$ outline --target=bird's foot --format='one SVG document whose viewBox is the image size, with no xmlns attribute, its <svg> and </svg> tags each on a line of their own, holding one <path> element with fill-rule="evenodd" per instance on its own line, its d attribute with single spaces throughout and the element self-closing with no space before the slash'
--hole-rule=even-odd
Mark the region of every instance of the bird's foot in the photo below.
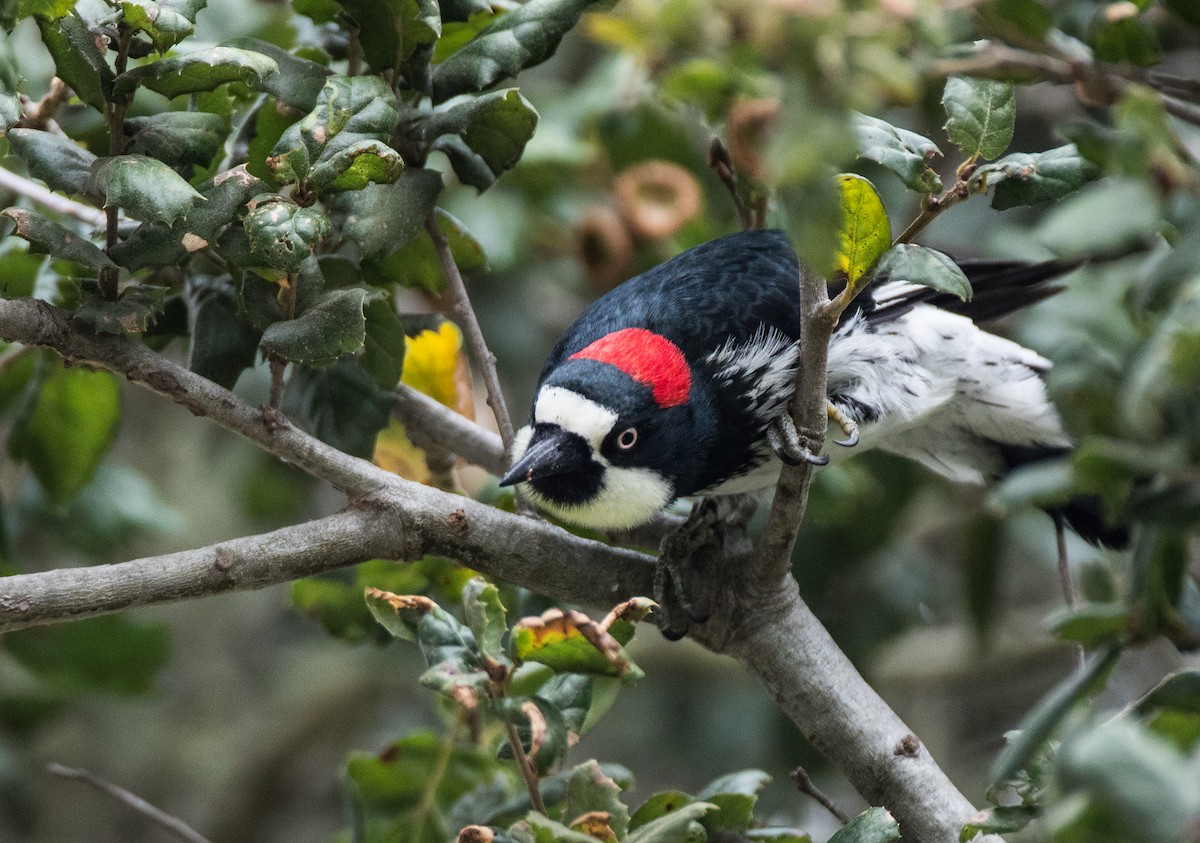
<svg viewBox="0 0 1200 843">
<path fill-rule="evenodd" d="M 688 581 L 696 575 L 705 552 L 719 545 L 716 529 L 720 515 L 714 498 L 704 498 L 696 503 L 684 524 L 663 539 L 655 570 L 654 585 L 654 597 L 659 606 L 657 619 L 661 633 L 669 640 L 678 640 L 686 635 L 691 623 L 702 624 L 710 617 L 707 608 L 697 606 L 691 596 Z M 686 620 L 679 617 L 686 614 Z"/>
<path fill-rule="evenodd" d="M 776 418 L 767 428 L 768 443 L 776 456 L 786 464 L 796 466 L 806 462 L 819 467 L 829 462 L 829 456 L 812 453 L 805 445 L 790 415 L 785 412 Z"/>
<path fill-rule="evenodd" d="M 827 417 L 839 426 L 847 438 L 843 440 L 834 440 L 835 444 L 845 447 L 854 447 L 859 443 L 860 437 L 858 424 L 847 416 L 835 405 L 831 402 L 827 402 Z"/>
</svg>

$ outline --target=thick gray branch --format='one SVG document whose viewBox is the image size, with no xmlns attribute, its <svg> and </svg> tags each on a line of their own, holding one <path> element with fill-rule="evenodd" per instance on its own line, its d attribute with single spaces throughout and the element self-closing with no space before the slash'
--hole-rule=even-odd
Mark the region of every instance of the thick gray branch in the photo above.
<svg viewBox="0 0 1200 843">
<path fill-rule="evenodd" d="M 413 559 L 433 553 L 457 559 L 485 573 L 558 599 L 602 607 L 652 590 L 653 560 L 642 554 L 575 537 L 551 525 L 403 480 L 318 442 L 273 413 L 249 406 L 234 395 L 124 337 L 85 335 L 74 328 L 67 313 L 37 301 L 0 300 L 0 336 L 11 341 L 53 347 L 67 357 L 106 367 L 248 438 L 265 449 L 348 492 L 352 508 L 341 514 L 256 537 L 242 538 L 208 548 L 118 564 L 0 578 L 0 632 L 210 594 L 264 587 L 375 557 Z M 773 694 L 780 707 L 872 803 L 886 805 L 900 821 L 907 839 L 937 843 L 953 841 L 972 808 L 898 719 L 851 666 L 799 597 L 788 567 L 796 527 L 803 513 L 810 471 L 785 471 L 763 551 L 757 554 L 734 533 L 725 556 L 711 578 L 723 610 L 695 633 L 698 640 L 743 662 Z M 806 343 L 803 354 L 805 377 L 795 405 L 801 431 L 818 445 L 824 429 L 824 361 L 818 317 L 823 291 L 818 278 L 805 283 Z M 476 459 L 495 461 L 494 446 L 484 446 Z"/>
<path fill-rule="evenodd" d="M 494 474 L 502 475 L 507 467 L 504 445 L 500 436 L 471 421 L 432 398 L 402 383 L 396 387 L 394 413 L 405 425 L 410 436 L 431 442 Z"/>
</svg>

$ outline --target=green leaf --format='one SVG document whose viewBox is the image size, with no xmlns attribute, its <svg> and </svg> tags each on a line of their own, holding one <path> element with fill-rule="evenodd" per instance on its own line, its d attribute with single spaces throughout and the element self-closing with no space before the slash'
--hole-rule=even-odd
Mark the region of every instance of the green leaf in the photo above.
<svg viewBox="0 0 1200 843">
<path fill-rule="evenodd" d="M 1108 7 L 1097 9 L 1087 33 L 1087 40 L 1099 60 L 1114 63 L 1128 63 L 1147 68 L 1162 61 L 1162 51 L 1155 29 L 1138 14 L 1110 18 L 1105 12 Z"/>
<path fill-rule="evenodd" d="M 891 245 L 890 222 L 879 195 L 869 180 L 853 174 L 842 174 L 837 177 L 843 215 L 843 222 L 839 235 L 836 267 L 846 278 L 849 284 L 854 284 L 871 269 Z"/>
<path fill-rule="evenodd" d="M 60 363 L 46 377 L 32 405 L 19 421 L 10 438 L 10 452 L 15 458 L 27 461 L 54 507 L 64 506 L 88 483 L 115 436 L 121 413 L 119 379 L 110 373 L 79 368 L 62 368 Z"/>
<path fill-rule="evenodd" d="M 463 174 L 456 166 L 456 171 L 464 182 L 483 190 L 519 161 L 527 142 L 532 138 L 538 122 L 538 114 L 517 89 L 513 88 L 476 97 L 433 115 L 423 126 L 423 135 L 426 141 L 432 141 L 445 135 L 458 136 L 471 153 L 478 157 L 487 170 L 483 185 L 463 178 Z"/>
<path fill-rule="evenodd" d="M 1019 732 L 1000 753 L 992 767 L 989 778 L 993 789 L 1009 781 L 1026 766 L 1077 702 L 1102 687 L 1121 650 L 1120 646 L 1109 646 L 1091 658 L 1084 669 L 1071 674 L 1042 699 L 1024 719 Z"/>
<path fill-rule="evenodd" d="M 622 843 L 695 843 L 697 836 L 693 830 L 693 823 L 698 823 L 708 812 L 716 810 L 716 806 L 709 803 L 693 801 L 640 825 L 627 836 Z M 704 839 L 702 830 L 699 840 Z"/>
<path fill-rule="evenodd" d="M 280 71 L 274 60 L 258 52 L 222 46 L 218 46 L 175 56 L 139 66 L 119 75 L 113 84 L 114 96 L 130 97 L 139 85 L 169 98 L 189 94 L 213 90 L 226 83 L 239 82 L 255 89 L 263 88 L 268 78 Z"/>
<path fill-rule="evenodd" d="M 768 827 L 766 828 L 755 828 L 749 829 L 743 834 L 746 838 L 754 843 L 813 843 L 812 837 L 807 833 L 795 828 L 779 827 Z"/>
<path fill-rule="evenodd" d="M 981 811 L 970 819 L 964 826 L 960 836 L 960 843 L 967 843 L 979 834 L 1006 834 L 1020 831 L 1039 815 L 1040 811 L 1036 807 L 1020 805 L 1000 806 Z"/>
<path fill-rule="evenodd" d="M 69 194 L 80 193 L 97 158 L 76 142 L 46 131 L 18 128 L 12 128 L 7 133 L 13 152 L 25 162 L 30 175 L 45 182 L 51 190 L 59 190 Z"/>
<path fill-rule="evenodd" d="M 14 94 L 0 89 L 0 131 L 7 132 L 19 122 L 23 115 L 22 107 L 19 98 Z"/>
<path fill-rule="evenodd" d="M 355 565 L 353 581 L 347 581 L 345 576 L 326 576 L 306 578 L 292 582 L 291 600 L 294 609 L 318 621 L 333 636 L 352 643 L 359 643 L 369 640 L 384 642 L 392 637 L 370 611 L 363 595 L 367 587 L 403 594 L 416 593 L 428 587 L 428 579 L 421 573 L 419 565 L 376 559 Z"/>
<path fill-rule="evenodd" d="M 468 581 L 463 596 L 464 617 L 478 644 L 480 652 L 486 657 L 498 660 L 506 655 L 503 646 L 503 640 L 508 631 L 506 620 L 506 610 L 501 602 L 498 589 L 484 579 L 476 577 Z"/>
<path fill-rule="evenodd" d="M 346 453 L 370 459 L 378 432 L 387 424 L 394 401 L 393 393 L 380 389 L 354 358 L 344 358 L 333 366 L 318 369 L 302 366 L 291 375 L 285 388 L 283 408 L 289 418 L 307 432 Z"/>
<path fill-rule="evenodd" d="M 1170 709 L 1200 715 L 1200 670 L 1186 670 L 1170 674 L 1166 677 L 1153 689 L 1138 701 L 1135 710 L 1140 714 L 1145 715 L 1157 709 Z"/>
<path fill-rule="evenodd" d="M 726 832 L 741 832 L 748 829 L 753 818 L 753 812 L 760 791 L 772 778 L 761 770 L 746 770 L 720 777 L 703 788 L 696 796 L 698 800 L 711 803 L 718 807 L 718 811 L 707 814 L 701 821 L 710 835 Z"/>
<path fill-rule="evenodd" d="M 979 156 L 990 160 L 1002 155 L 1011 142 L 1014 130 L 1016 109 L 1013 83 L 952 76 L 947 79 L 942 99 L 947 115 L 945 129 L 952 142 L 968 157 Z"/>
<path fill-rule="evenodd" d="M 935 193 L 942 191 L 942 180 L 929 165 L 934 158 L 941 155 L 941 151 L 934 142 L 918 134 L 892 125 L 880 119 L 862 114 L 855 114 L 852 121 L 852 128 L 858 147 L 859 156 L 875 162 L 899 176 L 910 189 L 922 193 Z"/>
<path fill-rule="evenodd" d="M 615 688 L 618 683 L 614 680 L 586 676 L 581 674 L 564 673 L 552 676 L 537 691 L 539 697 L 546 699 L 561 712 L 568 731 L 574 735 L 572 743 L 585 733 L 591 724 L 587 723 L 597 707 L 610 705 L 611 696 L 594 693 L 596 683 L 606 683 Z"/>
<path fill-rule="evenodd" d="M 332 207 L 345 215 L 344 235 L 358 244 L 364 258 L 371 258 L 401 249 L 423 230 L 442 188 L 441 176 L 436 171 L 410 167 L 394 183 L 386 185 L 370 185 L 359 191 L 347 192 L 331 197 Z"/>
<path fill-rule="evenodd" d="M 145 694 L 152 690 L 155 677 L 170 657 L 169 633 L 165 624 L 134 623 L 117 614 L 7 633 L 2 640 L 3 647 L 14 660 L 61 691 L 92 691 L 123 695 Z"/>
<path fill-rule="evenodd" d="M 605 630 L 580 611 L 552 609 L 538 617 L 525 618 L 514 625 L 510 640 L 510 650 L 515 661 L 531 661 L 547 665 L 556 671 L 619 677 L 628 682 L 636 681 L 644 675 L 628 656 L 621 645 Z"/>
<path fill-rule="evenodd" d="M 79 235 L 35 212 L 14 208 L 10 208 L 0 211 L 0 216 L 9 217 L 15 224 L 15 234 L 29 241 L 32 247 L 57 259 L 72 261 L 97 271 L 115 267 L 113 261 L 99 248 Z"/>
<path fill-rule="evenodd" d="M 434 793 L 435 804 L 441 806 L 450 804 L 477 786 L 488 783 L 499 770 L 499 765 L 486 753 L 471 746 L 460 744 L 451 747 L 447 758 L 444 737 L 424 731 L 408 735 L 388 746 L 380 754 L 352 753 L 346 763 L 347 776 L 353 784 L 358 799 L 368 812 L 380 812 L 393 817 L 398 812 L 416 808 L 432 783 L 436 789 Z M 435 782 L 433 777 L 440 764 L 445 766 L 442 778 Z"/>
<path fill-rule="evenodd" d="M 576 819 L 589 812 L 602 812 L 608 815 L 607 825 L 619 840 L 624 839 L 628 831 L 630 816 L 628 810 L 618 797 L 622 788 L 611 778 L 604 773 L 597 762 L 593 760 L 577 766 L 569 777 L 563 815 L 567 822 L 574 824 Z"/>
<path fill-rule="evenodd" d="M 1163 0 L 1163 5 L 1185 21 L 1195 26 L 1200 26 L 1200 6 L 1198 6 L 1191 0 Z"/>
<path fill-rule="evenodd" d="M 332 71 L 320 64 L 293 54 L 276 45 L 252 37 L 237 37 L 224 42 L 222 46 L 263 54 L 276 63 L 279 72 L 261 77 L 258 82 L 259 89 L 274 96 L 278 102 L 306 113 L 314 108 L 320 93 Z M 335 9 L 334 0 L 328 0 Z"/>
<path fill-rule="evenodd" d="M 358 25 L 358 37 L 368 63 L 373 70 L 378 71 L 401 68 L 420 48 L 430 52 L 441 33 L 441 21 L 437 3 L 432 0 L 338 0 L 346 12 Z"/>
<path fill-rule="evenodd" d="M 374 140 L 363 140 L 341 149 L 329 158 L 314 165 L 308 174 L 306 185 L 323 194 L 350 190 L 357 191 L 370 184 L 387 184 L 396 181 L 404 170 L 404 163 L 399 153 L 382 142 Z"/>
<path fill-rule="evenodd" d="M 161 3 L 150 0 L 121 0 L 120 6 L 123 12 L 123 22 L 127 28 L 146 33 L 157 51 L 162 53 L 192 34 L 194 30 L 195 12 L 190 18 L 171 8 L 169 3 Z"/>
<path fill-rule="evenodd" d="M 543 62 L 555 52 L 563 36 L 575 26 L 583 12 L 590 7 L 602 4 L 603 0 L 531 0 L 499 18 L 436 68 L 432 80 L 434 102 L 442 102 L 455 95 L 483 90 L 505 78 L 514 76 L 521 70 Z"/>
<path fill-rule="evenodd" d="M 1110 604 L 1084 604 L 1072 609 L 1065 608 L 1057 612 L 1048 619 L 1048 625 L 1060 639 L 1077 642 L 1088 648 L 1117 642 L 1123 635 L 1129 622 L 1129 608 L 1122 604 L 1112 603 Z"/>
<path fill-rule="evenodd" d="M 20 0 L 16 5 L 15 13 L 20 17 L 34 16 L 54 21 L 68 14 L 76 3 L 76 0 Z"/>
<path fill-rule="evenodd" d="M 363 346 L 366 322 L 364 308 L 369 292 L 363 288 L 340 288 L 322 292 L 315 303 L 295 319 L 278 321 L 268 326 L 262 335 L 261 348 L 266 352 L 278 355 L 288 360 L 310 364 L 330 363 L 343 354 L 351 353 Z"/>
<path fill-rule="evenodd" d="M 115 74 L 105 59 L 103 50 L 85 22 L 75 10 L 68 15 L 55 19 L 38 16 L 37 22 L 43 40 L 54 61 L 56 75 L 64 81 L 84 103 L 101 112 L 105 110 L 107 101 L 112 95 Z"/>
<path fill-rule="evenodd" d="M 1057 254 L 1066 257 L 1120 256 L 1135 248 L 1140 248 L 1154 238 L 1165 224 L 1160 215 L 1160 199 L 1149 185 L 1141 179 L 1126 178 L 1103 181 L 1064 201 L 1046 216 L 1037 237 Z"/>
<path fill-rule="evenodd" d="M 1051 9 L 1036 0 L 993 0 L 982 8 L 986 15 L 993 15 L 1010 24 L 1014 25 L 1023 33 L 1036 39 L 1043 39 L 1054 24 L 1054 15 Z"/>
<path fill-rule="evenodd" d="M 133 137 L 127 151 L 146 155 L 174 167 L 209 167 L 225 142 L 228 132 L 226 120 L 219 115 L 206 112 L 191 112 L 182 111 L 162 113 L 146 117 L 128 118 L 125 122 L 126 131 Z"/>
<path fill-rule="evenodd" d="M 531 833 L 532 843 L 596 843 L 596 838 L 588 834 L 573 830 L 562 824 L 550 819 L 535 811 L 531 811 L 522 822 L 513 827 L 513 831 L 524 828 Z"/>
<path fill-rule="evenodd" d="M 232 389 L 242 372 L 254 364 L 261 334 L 239 316 L 235 291 L 226 279 L 191 278 L 187 288 L 187 302 L 191 327 L 188 366 L 192 371 L 228 389 Z"/>
<path fill-rule="evenodd" d="M 827 843 L 885 843 L 902 839 L 898 823 L 886 809 L 873 806 L 854 818 L 831 837 Z"/>
<path fill-rule="evenodd" d="M 1065 793 L 1087 795 L 1098 810 L 1093 829 L 1111 840 L 1152 841 L 1185 840 L 1191 832 L 1200 809 L 1200 769 L 1193 759 L 1185 758 L 1167 741 L 1140 725 L 1125 718 L 1117 718 L 1065 740 L 1058 753 L 1057 784 Z M 1072 839 L 1096 839 L 1076 836 Z"/>
<path fill-rule="evenodd" d="M 243 220 L 252 253 L 262 259 L 268 265 L 288 273 L 298 272 L 302 264 L 313 254 L 314 250 L 332 234 L 333 228 L 327 216 L 317 207 L 301 207 L 290 200 L 276 194 L 263 194 L 251 200 L 251 209 Z"/>
<path fill-rule="evenodd" d="M 1074 144 L 1070 144 L 1040 153 L 1014 153 L 978 168 L 969 180 L 970 189 L 979 193 L 995 186 L 992 207 L 1000 210 L 1060 199 L 1076 191 L 1086 183 L 1099 178 L 1102 173 L 1099 167 L 1082 157 Z"/>
<path fill-rule="evenodd" d="M 143 155 L 122 155 L 113 157 L 100 158 L 94 161 L 86 190 L 103 196 L 106 206 L 119 206 L 136 218 L 162 221 L 169 224 L 179 217 L 186 216 L 197 199 L 203 201 L 203 196 L 177 173 L 164 163 Z"/>
<path fill-rule="evenodd" d="M 96 332 L 120 335 L 145 333 L 163 311 L 167 288 L 141 284 L 132 284 L 122 289 L 116 301 L 110 301 L 98 293 L 84 294 L 74 314 L 74 319 L 89 327 Z"/>
<path fill-rule="evenodd" d="M 635 831 L 655 820 L 675 812 L 681 808 L 691 804 L 695 801 L 693 797 L 680 791 L 668 791 L 652 795 L 649 799 L 635 810 L 630 819 L 630 832 Z"/>
<path fill-rule="evenodd" d="M 266 185 L 246 171 L 245 165 L 221 173 L 198 186 L 198 190 L 206 201 L 196 203 L 190 212 L 170 225 L 157 221 L 145 222 L 111 251 L 113 260 L 132 271 L 155 265 L 170 265 L 182 262 L 193 252 L 215 243 L 221 230 L 234 220 L 250 198 L 261 193 Z"/>
<path fill-rule="evenodd" d="M 403 247 L 385 258 L 364 261 L 364 271 L 370 274 L 376 283 L 389 283 L 424 289 L 437 294 L 444 288 L 445 281 L 438 256 L 428 232 L 421 231 Z M 446 237 L 456 264 L 464 276 L 487 269 L 487 261 L 481 245 L 463 224 L 438 207 L 435 211 L 439 226 Z"/>
<path fill-rule="evenodd" d="M 366 321 L 364 344 L 364 352 L 360 360 L 362 368 L 369 373 L 381 390 L 394 389 L 402 375 L 406 349 L 405 333 L 400 319 L 396 312 L 390 296 L 380 295 L 369 299 L 364 309 Z"/>
<path fill-rule="evenodd" d="M 879 261 L 874 271 L 874 276 L 917 284 L 957 296 L 965 301 L 970 299 L 973 292 L 968 279 L 960 267 L 949 257 L 943 253 L 926 247 L 901 243 L 888 250 Z"/>
</svg>

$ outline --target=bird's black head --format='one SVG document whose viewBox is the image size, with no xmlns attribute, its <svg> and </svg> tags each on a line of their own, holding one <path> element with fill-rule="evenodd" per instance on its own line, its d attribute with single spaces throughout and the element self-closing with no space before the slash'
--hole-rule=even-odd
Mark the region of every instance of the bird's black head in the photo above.
<svg viewBox="0 0 1200 843">
<path fill-rule="evenodd" d="M 711 435 L 709 429 L 711 414 L 702 411 L 702 390 L 695 387 L 691 368 L 675 343 L 647 330 L 633 327 L 605 335 L 545 373 L 536 398 L 531 424 L 520 431 L 514 446 L 514 463 L 501 485 L 521 484 L 537 504 L 569 522 L 602 529 L 624 529 L 648 522 L 680 494 L 694 491 L 694 477 L 705 463 Z"/>
</svg>

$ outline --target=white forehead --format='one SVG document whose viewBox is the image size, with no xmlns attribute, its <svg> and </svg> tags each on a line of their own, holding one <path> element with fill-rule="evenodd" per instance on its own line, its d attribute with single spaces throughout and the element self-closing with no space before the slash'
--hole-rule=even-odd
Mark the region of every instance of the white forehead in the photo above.
<svg viewBox="0 0 1200 843">
<path fill-rule="evenodd" d="M 615 412 L 573 391 L 560 387 L 549 386 L 541 388 L 536 401 L 534 411 L 534 422 L 555 424 L 566 430 L 576 433 L 595 445 L 601 441 L 610 433 L 619 417 Z"/>
</svg>

